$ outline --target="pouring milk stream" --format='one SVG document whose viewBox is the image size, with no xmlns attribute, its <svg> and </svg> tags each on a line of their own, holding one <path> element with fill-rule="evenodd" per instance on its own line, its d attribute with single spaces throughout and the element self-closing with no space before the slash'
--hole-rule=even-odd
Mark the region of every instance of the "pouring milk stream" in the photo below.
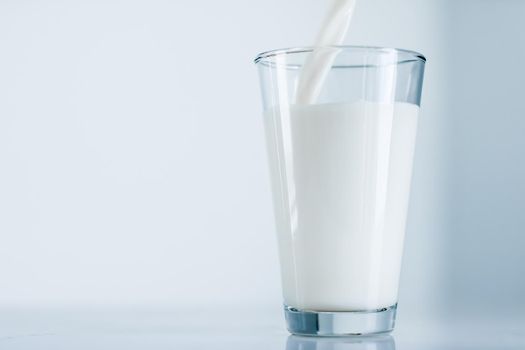
<svg viewBox="0 0 525 350">
<path fill-rule="evenodd" d="M 311 104 L 315 102 L 322 88 L 323 83 L 331 67 L 337 53 L 332 49 L 323 48 L 315 50 L 311 53 L 303 66 L 299 79 L 297 90 L 296 101 L 297 104 Z M 338 45 L 342 44 L 346 35 L 355 7 L 355 0 L 333 0 L 314 45 L 317 48 Z"/>
</svg>

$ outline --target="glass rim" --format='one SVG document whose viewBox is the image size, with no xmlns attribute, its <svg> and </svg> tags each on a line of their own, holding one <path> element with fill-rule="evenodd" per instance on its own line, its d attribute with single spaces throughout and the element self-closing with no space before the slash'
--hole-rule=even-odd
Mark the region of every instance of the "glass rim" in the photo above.
<svg viewBox="0 0 525 350">
<path fill-rule="evenodd" d="M 400 53 L 408 56 L 408 61 L 419 61 L 426 63 L 426 57 L 421 53 L 411 50 L 389 47 L 371 46 L 349 45 L 334 45 L 330 46 L 315 46 L 293 47 L 271 50 L 259 53 L 254 60 L 254 63 L 257 64 L 273 57 L 286 55 L 306 53 L 321 49 L 336 49 L 348 52 L 364 52 L 380 54 L 396 53 Z M 399 63 L 407 61 L 406 59 L 398 62 Z M 348 67 L 355 67 L 355 65 L 348 65 Z"/>
</svg>

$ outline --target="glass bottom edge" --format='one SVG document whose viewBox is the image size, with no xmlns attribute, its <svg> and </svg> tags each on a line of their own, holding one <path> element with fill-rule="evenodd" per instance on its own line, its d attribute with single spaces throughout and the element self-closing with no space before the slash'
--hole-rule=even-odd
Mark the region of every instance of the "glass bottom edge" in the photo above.
<svg viewBox="0 0 525 350">
<path fill-rule="evenodd" d="M 307 310 L 302 310 L 285 305 L 284 308 L 286 324 L 289 332 L 296 335 L 309 336 L 322 336 L 326 337 L 335 336 L 354 336 L 378 334 L 391 332 L 394 328 L 397 308 L 397 304 L 389 307 L 367 311 L 324 312 L 319 312 Z"/>
</svg>

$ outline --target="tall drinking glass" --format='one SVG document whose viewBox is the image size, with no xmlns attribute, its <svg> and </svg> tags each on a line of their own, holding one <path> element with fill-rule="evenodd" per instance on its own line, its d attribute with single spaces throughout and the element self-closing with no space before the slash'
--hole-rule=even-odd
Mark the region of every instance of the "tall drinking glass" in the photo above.
<svg viewBox="0 0 525 350">
<path fill-rule="evenodd" d="M 294 334 L 330 336 L 390 332 L 394 326 L 413 158 L 425 60 L 422 54 L 401 49 L 345 46 L 337 47 L 283 49 L 260 54 L 255 60 L 260 76 L 264 110 L 264 120 L 281 269 L 285 317 L 289 331 Z M 320 92 L 314 103 L 302 104 L 295 103 L 298 83 L 304 64 L 312 53 L 332 57 L 332 63 L 324 78 Z"/>
</svg>

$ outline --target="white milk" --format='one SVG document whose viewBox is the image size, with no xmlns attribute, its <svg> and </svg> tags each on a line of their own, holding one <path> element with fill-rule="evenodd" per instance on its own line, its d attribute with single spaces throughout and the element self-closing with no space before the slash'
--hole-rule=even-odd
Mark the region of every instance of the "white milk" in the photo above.
<svg viewBox="0 0 525 350">
<path fill-rule="evenodd" d="M 331 5 L 319 32 L 315 42 L 316 49 L 310 54 L 304 64 L 299 77 L 295 100 L 297 104 L 314 104 L 322 89 L 325 80 L 336 56 L 338 51 L 332 48 L 327 48 L 327 46 L 341 45 L 346 35 L 355 7 L 355 0 L 332 0 Z"/>
<path fill-rule="evenodd" d="M 351 104 L 296 105 L 265 113 L 265 123 L 279 245 L 284 297 L 286 305 L 305 310 L 337 311 L 373 310 L 394 305 L 397 301 L 397 295 L 417 123 L 418 106 L 406 103 L 384 104 L 366 102 L 359 102 Z"/>
</svg>

